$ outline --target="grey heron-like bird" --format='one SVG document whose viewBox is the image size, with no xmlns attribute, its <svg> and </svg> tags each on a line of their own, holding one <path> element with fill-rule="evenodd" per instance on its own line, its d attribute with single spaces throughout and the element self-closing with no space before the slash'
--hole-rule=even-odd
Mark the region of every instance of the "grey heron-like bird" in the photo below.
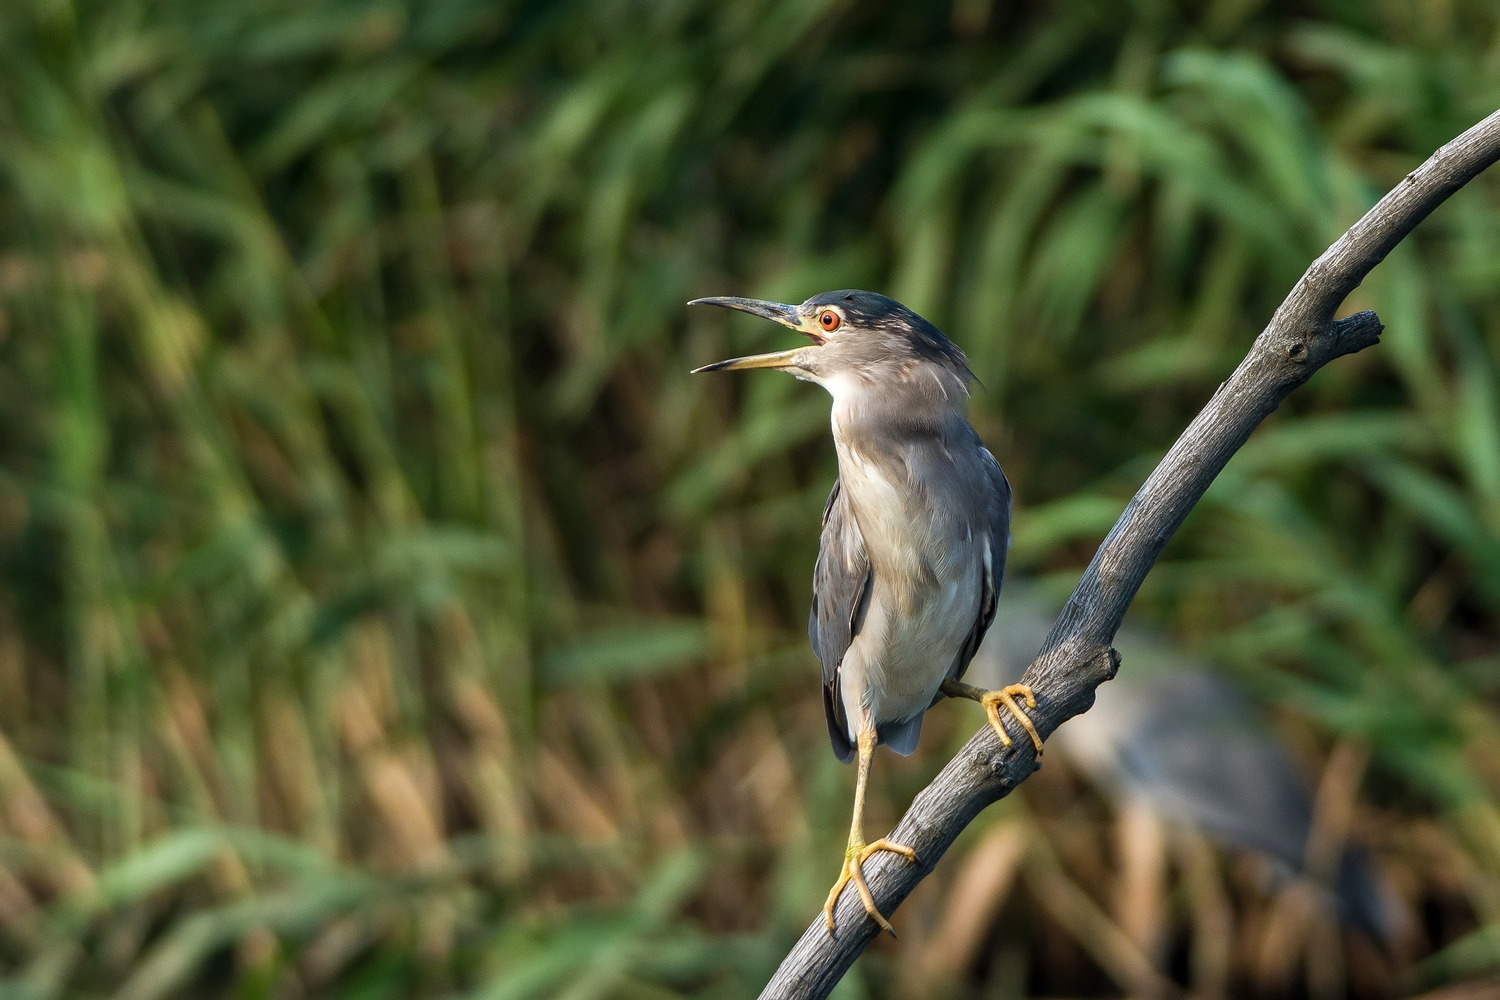
<svg viewBox="0 0 1500 1000">
<path fill-rule="evenodd" d="M 1340 921 L 1388 947 L 1406 937 L 1412 924 L 1402 902 L 1361 844 L 1347 843 L 1327 853 L 1317 848 L 1314 796 L 1303 772 L 1268 720 L 1221 667 L 1189 657 L 1165 637 L 1127 625 L 1114 641 L 1132 667 L 1096 690 L 1094 707 L 1059 730 L 1049 747 L 1083 772 L 1116 807 L 1141 806 L 1171 826 L 1194 830 L 1224 846 L 1258 855 L 1267 864 L 1273 887 L 1295 882 L 1318 891 Z M 991 633 L 970 664 L 970 679 L 997 687 L 1020 677 L 1045 640 L 1059 609 L 1034 586 L 1012 581 Z"/>
<path fill-rule="evenodd" d="M 883 930 L 893 930 L 875 903 L 860 866 L 876 851 L 890 851 L 915 861 L 913 848 L 883 838 L 864 841 L 862 814 L 872 752 L 881 743 L 906 756 L 915 750 L 924 712 L 944 696 L 979 700 L 1002 743 L 1010 746 L 1000 709 L 1014 715 L 1040 754 L 1043 742 L 1016 697 L 1035 707 L 1032 691 L 1019 683 L 989 692 L 960 681 L 994 617 L 1010 536 L 1011 489 L 998 463 L 963 414 L 972 375 L 963 352 L 932 324 L 891 298 L 867 291 L 845 290 L 818 294 L 798 306 L 730 296 L 701 298 L 688 303 L 726 307 L 767 318 L 808 336 L 811 346 L 710 364 L 695 372 L 774 368 L 822 385 L 832 396 L 831 424 L 840 472 L 825 506 L 809 624 L 810 641 L 822 664 L 823 698 L 830 739 L 840 761 L 858 760 L 854 808 L 844 866 L 823 907 L 826 927 L 834 932 L 834 907 L 845 884 L 854 882 L 865 909 Z"/>
</svg>

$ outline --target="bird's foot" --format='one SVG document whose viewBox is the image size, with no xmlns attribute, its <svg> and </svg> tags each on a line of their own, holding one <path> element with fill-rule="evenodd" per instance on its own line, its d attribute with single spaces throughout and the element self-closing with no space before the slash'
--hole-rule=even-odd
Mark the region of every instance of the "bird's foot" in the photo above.
<svg viewBox="0 0 1500 1000">
<path fill-rule="evenodd" d="M 1043 743 L 1037 730 L 1015 696 L 1020 695 L 1028 708 L 1035 708 L 1037 703 L 1031 687 L 1023 684 L 1012 684 L 998 690 L 987 691 L 951 678 L 944 681 L 940 690 L 950 697 L 971 699 L 980 703 L 986 711 L 987 718 L 1004 747 L 1012 746 L 1012 740 L 1005 730 L 1000 713 L 1001 706 L 1007 709 L 1030 736 L 1038 756 L 1043 752 Z"/>
<path fill-rule="evenodd" d="M 892 926 L 880 912 L 862 872 L 862 863 L 874 853 L 883 850 L 899 854 L 914 863 L 917 859 L 913 848 L 881 838 L 869 844 L 850 843 L 847 849 L 842 872 L 832 888 L 823 909 L 826 928 L 831 936 L 835 935 L 834 908 L 845 885 L 852 881 L 857 889 L 865 910 L 881 929 L 895 936 Z"/>
<path fill-rule="evenodd" d="M 980 699 L 989 721 L 1004 746 L 1009 747 L 1012 742 L 1004 728 L 1000 714 L 1002 706 L 1013 715 L 1030 737 L 1039 756 L 1043 751 L 1043 741 L 1031 720 L 1015 697 L 1020 694 L 1028 708 L 1035 708 L 1037 703 L 1031 688 L 1023 684 L 1012 684 L 1001 689 L 985 692 Z"/>
</svg>

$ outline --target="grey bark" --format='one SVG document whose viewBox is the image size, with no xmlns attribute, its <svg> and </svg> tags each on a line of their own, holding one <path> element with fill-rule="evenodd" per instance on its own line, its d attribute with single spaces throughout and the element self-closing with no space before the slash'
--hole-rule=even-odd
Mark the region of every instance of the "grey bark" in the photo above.
<svg viewBox="0 0 1500 1000">
<path fill-rule="evenodd" d="M 1366 311 L 1335 320 L 1334 311 L 1373 268 L 1437 206 L 1500 157 L 1499 110 L 1441 148 L 1401 182 L 1312 263 L 1253 344 L 1247 356 L 1185 430 L 1127 506 L 1091 561 L 1023 681 L 1033 687 L 1039 706 L 1029 713 L 1044 738 L 1068 719 L 1090 708 L 1097 685 L 1113 677 L 1120 661 L 1111 644 L 1125 612 L 1164 547 L 1232 455 L 1282 400 L 1328 362 L 1377 343 L 1383 327 L 1375 313 Z M 960 833 L 982 809 L 1007 794 L 1040 766 L 1028 740 L 1018 738 L 1006 751 L 985 725 L 920 794 L 889 837 L 916 849 L 917 864 L 880 851 L 864 867 L 879 908 L 888 916 L 932 869 Z M 839 936 L 830 937 L 819 914 L 799 939 L 761 995 L 763 1000 L 807 1000 L 825 997 L 878 932 L 853 890 L 843 893 L 836 911 Z"/>
</svg>

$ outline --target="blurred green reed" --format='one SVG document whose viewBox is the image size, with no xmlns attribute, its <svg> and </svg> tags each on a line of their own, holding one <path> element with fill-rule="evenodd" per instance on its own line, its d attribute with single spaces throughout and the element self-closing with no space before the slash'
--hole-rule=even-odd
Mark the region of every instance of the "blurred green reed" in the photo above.
<svg viewBox="0 0 1500 1000">
<path fill-rule="evenodd" d="M 778 343 L 774 329 L 683 309 L 686 298 L 731 292 L 794 300 L 845 285 L 887 290 L 951 331 L 983 380 L 973 414 L 1019 491 L 1013 569 L 1063 593 L 1140 478 L 1236 361 L 1304 266 L 1410 167 L 1500 104 L 1500 15 L 1489 2 L 913 4 L 749 0 L 727 3 L 16 0 L 0 13 L 0 980 L 13 997 L 729 997 L 753 991 L 822 899 L 842 837 L 848 777 L 827 752 L 801 629 L 819 509 L 833 470 L 822 395 L 789 379 L 691 380 L 689 367 Z M 1220 662 L 1266 703 L 1315 772 L 1331 760 L 1367 761 L 1324 786 L 1343 797 L 1419 925 L 1390 979 L 1409 991 L 1500 973 L 1500 628 L 1500 177 L 1482 177 L 1436 214 L 1349 301 L 1387 322 L 1383 345 L 1320 373 L 1235 459 L 1149 581 L 1134 614 Z M 1030 789 L 987 816 L 899 918 L 905 937 L 866 958 L 840 996 L 1012 995 L 1072 982 L 1046 958 L 1083 954 L 1099 995 L 1150 987 L 1112 917 L 1111 819 L 1067 783 Z M 1025 893 L 1056 899 L 1046 919 L 1009 929 L 985 968 L 929 970 L 942 927 L 973 925 L 943 888 L 1004 858 Z M 1297 925 L 1185 847 L 1168 931 L 1203 945 L 1231 896 L 1248 929 Z M 882 761 L 874 808 L 889 820 L 979 719 L 945 711 L 913 762 Z M 1303 978 L 1301 949 L 1227 952 L 1233 982 L 1268 988 Z M 1378 995 L 1390 982 L 1314 971 L 1309 995 Z"/>
</svg>

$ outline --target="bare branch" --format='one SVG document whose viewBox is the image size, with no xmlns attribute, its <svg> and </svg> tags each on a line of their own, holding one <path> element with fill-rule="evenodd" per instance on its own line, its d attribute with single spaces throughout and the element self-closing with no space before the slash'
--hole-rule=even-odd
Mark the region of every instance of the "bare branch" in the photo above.
<svg viewBox="0 0 1500 1000">
<path fill-rule="evenodd" d="M 1227 462 L 1268 414 L 1327 362 L 1377 343 L 1383 326 L 1372 311 L 1334 320 L 1334 311 L 1373 268 L 1438 205 L 1500 157 L 1500 112 L 1494 113 L 1440 149 L 1383 198 L 1308 268 L 1233 374 L 1186 429 L 1130 502 L 1096 553 L 1024 679 L 1035 690 L 1039 705 L 1030 715 L 1044 736 L 1092 705 L 1096 686 L 1114 675 L 1119 657 L 1110 646 L 1125 612 L 1159 554 Z M 986 725 L 917 797 L 890 837 L 915 848 L 920 860 L 914 864 L 881 852 L 864 866 L 881 911 L 890 914 L 932 869 L 966 825 L 985 807 L 1005 795 L 1038 768 L 1029 741 L 1018 740 L 1005 752 Z M 840 938 L 830 939 L 820 916 L 805 931 L 762 994 L 762 1000 L 824 998 L 878 931 L 853 892 L 845 892 L 836 912 Z"/>
</svg>

